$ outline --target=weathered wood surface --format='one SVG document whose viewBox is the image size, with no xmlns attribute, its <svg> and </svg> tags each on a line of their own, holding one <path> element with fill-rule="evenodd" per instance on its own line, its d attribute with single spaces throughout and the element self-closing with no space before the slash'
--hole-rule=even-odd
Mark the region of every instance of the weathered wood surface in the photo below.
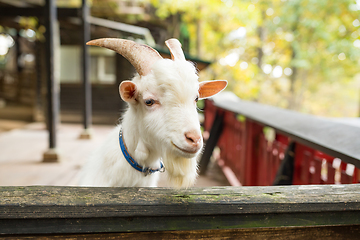
<svg viewBox="0 0 360 240">
<path fill-rule="evenodd" d="M 323 118 L 291 111 L 253 102 L 241 100 L 234 97 L 228 98 L 224 98 L 220 96 L 215 99 L 215 105 L 220 108 L 240 114 L 262 124 L 273 128 L 285 135 L 301 143 L 314 148 L 332 156 L 340 158 L 344 161 L 353 164 L 360 169 L 360 127 L 352 125 L 341 123 L 327 118 Z"/>
<path fill-rule="evenodd" d="M 351 225 L 349 226 L 331 226 L 309 227 L 290 227 L 268 228 L 244 229 L 205 230 L 181 231 L 142 232 L 110 233 L 84 234 L 67 234 L 45 235 L 38 235 L 34 236 L 28 235 L 0 235 L 0 238 L 11 239 L 65 239 L 69 240 L 76 239 L 108 239 L 153 240 L 158 240 L 162 239 L 166 240 L 171 239 L 210 239 L 214 240 L 225 239 L 253 239 L 264 240 L 268 239 L 287 240 L 293 240 L 297 239 L 302 240 L 315 240 L 324 239 L 328 240 L 357 239 L 359 235 L 360 227 L 359 225 Z"/>
<path fill-rule="evenodd" d="M 257 187 L 230 187 L 196 188 L 184 190 L 179 190 L 163 188 L 91 188 L 69 187 L 0 187 L 0 235 L 5 234 L 60 234 L 83 233 L 106 233 L 152 231 L 189 231 L 225 229 L 290 227 L 331 226 L 360 225 L 360 185 L 356 184 L 349 185 L 325 185 Z"/>
</svg>

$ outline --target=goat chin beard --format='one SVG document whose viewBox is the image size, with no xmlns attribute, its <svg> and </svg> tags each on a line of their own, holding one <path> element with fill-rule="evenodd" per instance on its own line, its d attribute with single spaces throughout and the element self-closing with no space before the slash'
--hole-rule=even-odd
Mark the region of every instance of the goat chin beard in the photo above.
<svg viewBox="0 0 360 240">
<path fill-rule="evenodd" d="M 166 158 L 165 157 L 164 162 L 165 166 L 169 182 L 170 182 L 171 186 L 178 188 L 187 188 L 193 186 L 198 175 L 197 170 L 198 170 L 197 161 L 196 157 L 192 158 L 187 158 L 176 156 L 170 156 Z"/>
</svg>

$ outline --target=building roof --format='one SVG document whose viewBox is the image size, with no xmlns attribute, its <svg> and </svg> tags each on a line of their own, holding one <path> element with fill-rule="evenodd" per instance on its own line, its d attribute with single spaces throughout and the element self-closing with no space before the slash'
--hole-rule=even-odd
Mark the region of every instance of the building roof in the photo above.
<svg viewBox="0 0 360 240">
<path fill-rule="evenodd" d="M 162 56 L 166 58 L 170 58 L 170 54 L 169 50 L 160 46 L 156 45 L 155 41 L 149 29 L 144 27 L 137 26 L 109 20 L 90 16 L 88 18 L 90 24 L 110 29 L 124 33 L 126 33 L 123 37 L 128 38 L 126 37 L 137 39 L 142 42 L 146 44 L 155 48 Z M 35 16 L 43 14 L 40 8 L 43 1 L 41 0 L 28 0 L 24 1 L 12 0 L 0 0 L 0 6 L 1 4 L 4 11 L 6 7 L 6 16 L 11 16 L 15 14 L 28 16 L 35 15 Z M 192 56 L 188 53 L 184 53 L 186 58 L 191 61 L 195 62 L 199 72 L 212 63 L 195 56 Z M 72 17 L 76 17 L 80 14 L 78 12 L 72 10 L 78 10 L 75 8 L 58 8 L 58 14 L 59 18 L 64 17 L 70 17 L 71 15 L 75 15 Z M 5 25 L 9 25 L 9 21 L 6 21 Z M 3 14 L 0 14 L 5 17 L 4 12 L 0 10 Z M 80 24 L 80 22 L 77 23 L 73 21 L 71 23 Z M 12 26 L 17 25 L 15 22 Z M 108 37 L 107 35 L 102 37 Z"/>
</svg>

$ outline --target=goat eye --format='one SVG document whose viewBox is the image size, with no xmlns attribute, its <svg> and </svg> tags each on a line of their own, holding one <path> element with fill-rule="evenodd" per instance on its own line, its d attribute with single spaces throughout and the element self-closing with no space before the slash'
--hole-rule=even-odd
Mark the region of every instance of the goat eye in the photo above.
<svg viewBox="0 0 360 240">
<path fill-rule="evenodd" d="M 145 104 L 148 106 L 152 106 L 155 102 L 155 100 L 151 99 L 147 99 L 146 101 L 145 99 Z"/>
<path fill-rule="evenodd" d="M 198 95 L 195 100 L 195 102 L 198 102 L 199 98 Z"/>
</svg>

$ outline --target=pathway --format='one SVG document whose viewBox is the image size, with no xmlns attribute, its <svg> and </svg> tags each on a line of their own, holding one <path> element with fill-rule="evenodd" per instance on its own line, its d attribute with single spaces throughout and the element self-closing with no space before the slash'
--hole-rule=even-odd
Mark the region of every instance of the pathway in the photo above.
<svg viewBox="0 0 360 240">
<path fill-rule="evenodd" d="M 113 126 L 103 125 L 93 125 L 93 138 L 90 140 L 83 140 L 78 138 L 82 130 L 82 126 L 78 124 L 61 124 L 58 129 L 57 144 L 61 157 L 61 161 L 57 163 L 43 163 L 42 158 L 43 152 L 48 148 L 47 141 L 48 136 L 44 123 L 33 123 L 25 125 L 8 122 L 7 124 L 12 124 L 16 127 L 23 127 L 8 131 L 0 132 L 0 186 L 17 186 L 40 185 L 76 186 L 78 181 L 78 173 L 84 163 L 93 150 L 100 144 L 111 130 Z M 199 177 L 195 187 L 209 186 L 216 186 L 229 185 L 217 169 L 212 169 L 207 176 Z M 0 122 L 4 129 L 8 129 L 11 127 L 6 127 L 4 121 Z M 162 186 L 166 186 L 166 179 L 161 181 Z"/>
</svg>

